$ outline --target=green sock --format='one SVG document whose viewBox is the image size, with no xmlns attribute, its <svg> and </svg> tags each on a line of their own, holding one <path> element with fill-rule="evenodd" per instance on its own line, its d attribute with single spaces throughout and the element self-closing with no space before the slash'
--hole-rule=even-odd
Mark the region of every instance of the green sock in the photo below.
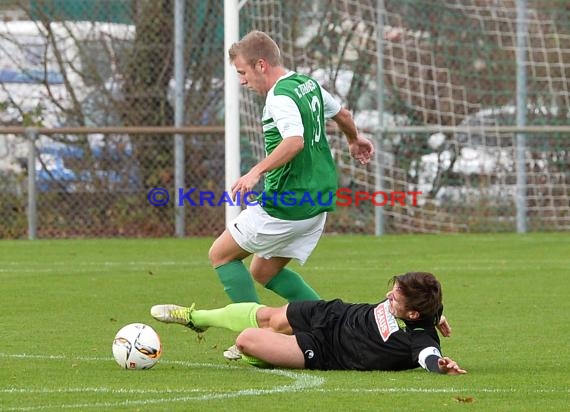
<svg viewBox="0 0 570 412">
<path fill-rule="evenodd" d="M 299 274 L 287 268 L 284 268 L 274 276 L 265 286 L 265 288 L 269 289 L 286 299 L 288 302 L 308 300 L 320 300 L 319 296 L 304 280 Z"/>
<path fill-rule="evenodd" d="M 265 306 L 260 304 L 252 302 L 246 302 L 242 303 L 235 303 L 227 305 L 223 308 L 208 310 L 193 310 L 191 316 L 194 325 L 201 328 L 218 327 L 226 328 L 235 332 L 240 332 L 249 327 L 257 328 L 258 326 L 256 315 L 258 310 Z M 274 368 L 271 364 L 255 357 L 242 354 L 241 359 L 242 361 L 258 368 Z"/>
<path fill-rule="evenodd" d="M 241 361 L 249 364 L 258 368 L 265 369 L 272 369 L 274 366 L 267 362 L 249 355 L 242 354 L 241 357 Z"/>
<path fill-rule="evenodd" d="M 215 268 L 215 269 L 224 287 L 224 290 L 233 302 L 255 302 L 259 303 L 259 300 L 252 277 L 250 273 L 241 260 L 234 260 Z"/>
<path fill-rule="evenodd" d="M 257 311 L 264 306 L 253 302 L 247 302 L 245 303 L 234 303 L 228 305 L 223 308 L 208 310 L 194 310 L 191 315 L 194 325 L 201 328 L 214 327 L 222 327 L 236 332 L 240 332 L 247 328 L 253 327 L 256 328 L 258 327 L 256 316 Z"/>
</svg>

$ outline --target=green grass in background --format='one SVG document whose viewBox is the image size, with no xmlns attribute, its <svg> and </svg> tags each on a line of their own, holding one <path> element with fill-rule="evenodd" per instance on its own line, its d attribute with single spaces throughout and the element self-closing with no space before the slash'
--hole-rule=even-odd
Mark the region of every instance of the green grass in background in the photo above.
<svg viewBox="0 0 570 412">
<path fill-rule="evenodd" d="M 0 369 L 0 411 L 66 410 L 187 411 L 294 411 L 462 410 L 557 411 L 567 409 L 570 400 L 569 311 L 570 234 L 546 234 L 522 235 L 389 236 L 380 238 L 353 236 L 324 237 L 305 267 L 295 266 L 325 299 L 339 297 L 352 302 L 377 302 L 385 295 L 391 275 L 414 270 L 430 271 L 437 275 L 444 287 L 445 312 L 453 328 L 453 337 L 442 340 L 443 350 L 470 372 L 464 376 L 440 376 L 420 370 L 401 372 L 375 372 L 259 370 L 239 363 L 226 363 L 220 352 L 233 343 L 234 332 L 210 329 L 200 342 L 191 330 L 154 321 L 148 313 L 150 306 L 157 303 L 197 304 L 200 308 L 223 306 L 229 302 L 206 258 L 212 239 L 0 241 L 1 328 Z M 162 339 L 165 353 L 157 366 L 149 371 L 124 371 L 112 360 L 111 345 L 116 330 L 130 322 L 145 322 L 156 328 Z M 270 305 L 284 303 L 279 297 L 260 289 L 262 300 Z"/>
</svg>

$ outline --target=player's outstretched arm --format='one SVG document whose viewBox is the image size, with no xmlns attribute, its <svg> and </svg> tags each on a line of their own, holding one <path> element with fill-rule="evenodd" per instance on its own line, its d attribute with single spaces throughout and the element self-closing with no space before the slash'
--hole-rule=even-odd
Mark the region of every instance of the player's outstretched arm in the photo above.
<svg viewBox="0 0 570 412">
<path fill-rule="evenodd" d="M 454 361 L 450 358 L 446 357 L 443 357 L 438 359 L 438 366 L 441 373 L 446 374 L 454 375 L 463 374 L 467 373 L 467 371 L 463 369 Z"/>
</svg>

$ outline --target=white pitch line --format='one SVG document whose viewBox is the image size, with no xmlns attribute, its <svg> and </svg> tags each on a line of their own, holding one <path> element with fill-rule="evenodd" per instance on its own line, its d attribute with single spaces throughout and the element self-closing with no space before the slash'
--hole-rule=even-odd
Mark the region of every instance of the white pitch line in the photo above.
<svg viewBox="0 0 570 412">
<path fill-rule="evenodd" d="M 523 390 L 512 388 L 428 388 L 423 388 L 387 387 L 386 388 L 358 389 L 343 388 L 311 389 L 311 392 L 317 392 L 330 393 L 334 392 L 355 393 L 527 393 L 546 394 L 551 393 L 555 394 L 564 393 L 570 393 L 570 388 L 566 389 L 541 389 Z"/>
<path fill-rule="evenodd" d="M 101 409 L 114 408 L 122 406 L 139 406 L 186 402 L 191 401 L 205 401 L 236 398 L 246 396 L 270 395 L 275 393 L 296 392 L 345 393 L 361 394 L 374 393 L 436 393 L 453 394 L 461 393 L 465 394 L 488 393 L 524 393 L 547 394 L 570 393 L 570 388 L 552 389 L 539 389 L 523 390 L 511 388 L 438 388 L 391 387 L 367 389 L 359 388 L 318 388 L 326 382 L 324 378 L 310 375 L 306 373 L 279 369 L 252 369 L 254 372 L 283 376 L 293 380 L 292 384 L 276 386 L 270 389 L 246 389 L 230 392 L 212 391 L 208 389 L 169 389 L 159 390 L 115 389 L 102 387 L 96 388 L 74 388 L 60 389 L 40 388 L 36 389 L 11 387 L 0 389 L 0 393 L 11 394 L 39 394 L 87 392 L 96 393 L 125 394 L 145 394 L 162 395 L 159 399 L 127 400 L 115 402 L 106 402 L 56 405 L 38 405 L 6 409 L 8 411 L 32 411 L 48 409 Z M 59 355 L 10 354 L 0 353 L 0 358 L 10 358 L 56 360 L 75 359 L 85 361 L 110 361 L 112 358 L 90 357 L 75 357 L 71 358 Z M 240 369 L 236 366 L 218 364 L 196 363 L 184 361 L 170 361 L 164 360 L 160 363 L 176 364 L 192 368 L 201 367 L 220 369 Z M 178 395 L 187 394 L 186 396 L 179 396 L 171 398 L 162 398 L 166 394 Z"/>
<path fill-rule="evenodd" d="M 79 393 L 92 393 L 127 394 L 163 394 L 190 393 L 198 392 L 201 393 L 207 391 L 202 389 L 166 389 L 162 390 L 146 389 L 116 389 L 101 387 L 86 387 L 58 389 L 42 388 L 35 389 L 11 387 L 4 389 L 0 389 L 0 393 L 13 394 L 56 394 Z"/>
<path fill-rule="evenodd" d="M 168 266 L 188 265 L 191 266 L 202 266 L 203 262 L 195 261 L 144 261 L 138 260 L 140 261 L 90 261 L 74 262 L 73 266 L 125 266 L 123 265 L 132 266 L 145 265 Z M 2 266 L 23 266 L 27 268 L 34 266 L 43 267 L 46 263 L 25 261 L 9 261 L 7 262 L 2 262 Z M 56 266 L 65 267 L 69 266 L 69 262 L 63 262 L 50 262 L 50 266 Z"/>
<path fill-rule="evenodd" d="M 165 261 L 147 262 L 143 261 L 115 262 L 108 261 L 106 262 L 77 262 L 70 268 L 68 263 L 64 262 L 51 262 L 50 267 L 46 267 L 43 263 L 34 264 L 29 262 L 3 262 L 0 269 L 0 273 L 10 273 L 14 274 L 23 273 L 61 273 L 61 268 L 65 268 L 65 273 L 83 273 L 97 267 L 97 270 L 106 272 L 114 270 L 118 267 L 122 267 L 125 270 L 137 271 L 140 270 L 147 270 L 159 267 L 205 267 L 204 262 L 190 261 Z"/>
<path fill-rule="evenodd" d="M 275 369 L 259 369 L 251 368 L 255 372 L 282 376 L 294 380 L 291 384 L 277 386 L 271 389 L 245 389 L 232 392 L 223 392 L 197 389 L 187 390 L 127 390 L 104 388 L 76 388 L 58 389 L 42 388 L 37 389 L 12 387 L 0 389 L 0 393 L 13 394 L 38 394 L 87 392 L 121 394 L 152 394 L 161 395 L 160 399 L 128 400 L 116 402 L 107 402 L 53 405 L 38 405 L 5 409 L 7 411 L 32 411 L 48 409 L 79 409 L 92 408 L 96 409 L 111 408 L 122 406 L 149 405 L 198 401 L 207 401 L 219 399 L 227 399 L 245 396 L 257 396 L 278 393 L 302 391 L 322 385 L 326 382 L 324 378 L 309 375 L 303 372 Z M 110 361 L 110 358 L 90 357 L 75 357 L 71 358 L 60 355 L 8 354 L 0 352 L 0 358 L 32 359 L 59 360 L 75 359 L 85 361 Z M 240 369 L 236 366 L 201 363 L 195 363 L 183 361 L 168 361 L 164 360 L 160 363 L 177 364 L 189 367 L 205 367 L 219 369 Z M 170 398 L 164 398 L 164 394 L 178 394 L 181 393 L 196 393 L 195 395 Z"/>
</svg>

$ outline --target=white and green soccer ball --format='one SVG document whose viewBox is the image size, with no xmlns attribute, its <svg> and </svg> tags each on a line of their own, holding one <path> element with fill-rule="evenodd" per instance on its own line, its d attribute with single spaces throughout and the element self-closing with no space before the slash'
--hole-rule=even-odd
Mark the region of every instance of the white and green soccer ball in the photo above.
<svg viewBox="0 0 570 412">
<path fill-rule="evenodd" d="M 157 363 L 161 356 L 162 352 L 162 344 L 159 336 L 153 328 L 148 325 L 140 323 L 131 323 L 121 328 L 117 333 L 113 341 L 112 349 L 113 355 L 118 365 L 126 369 L 150 369 Z"/>
</svg>

